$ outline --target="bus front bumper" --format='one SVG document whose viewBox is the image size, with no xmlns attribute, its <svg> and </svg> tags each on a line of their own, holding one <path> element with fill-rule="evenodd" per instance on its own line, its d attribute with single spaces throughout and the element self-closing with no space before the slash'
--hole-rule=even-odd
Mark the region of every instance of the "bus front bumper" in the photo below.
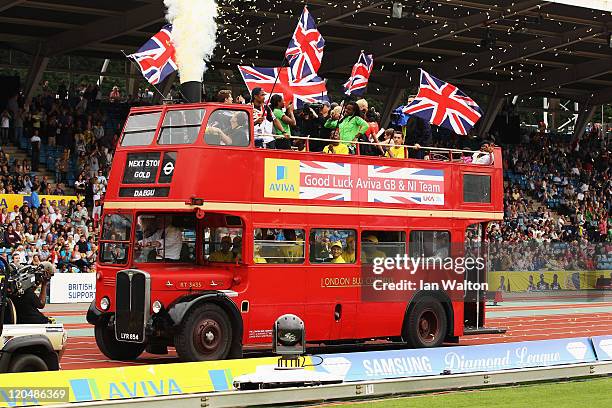
<svg viewBox="0 0 612 408">
<path fill-rule="evenodd" d="M 104 313 L 97 308 L 95 303 L 95 299 L 91 303 L 87 312 L 86 318 L 87 322 L 91 324 L 92 325 L 96 325 Z"/>
</svg>

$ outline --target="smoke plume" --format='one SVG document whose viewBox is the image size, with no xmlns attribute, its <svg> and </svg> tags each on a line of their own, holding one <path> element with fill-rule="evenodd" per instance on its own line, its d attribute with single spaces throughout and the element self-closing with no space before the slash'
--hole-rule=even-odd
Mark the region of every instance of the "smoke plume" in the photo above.
<svg viewBox="0 0 612 408">
<path fill-rule="evenodd" d="M 167 9 L 166 20 L 173 25 L 172 33 L 176 52 L 176 57 L 181 83 L 192 81 L 201 82 L 206 68 L 206 62 L 210 60 L 216 45 L 217 24 L 215 19 L 218 15 L 216 0 L 164 0 Z"/>
</svg>

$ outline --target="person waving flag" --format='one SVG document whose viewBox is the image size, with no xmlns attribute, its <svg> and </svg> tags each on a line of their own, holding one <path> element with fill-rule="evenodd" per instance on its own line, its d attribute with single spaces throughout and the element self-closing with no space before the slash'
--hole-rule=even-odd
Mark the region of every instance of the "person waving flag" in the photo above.
<svg viewBox="0 0 612 408">
<path fill-rule="evenodd" d="M 169 75 L 178 69 L 175 59 L 175 48 L 172 42 L 172 25 L 166 25 L 140 48 L 137 52 L 126 56 L 133 59 L 139 66 L 143 75 L 149 83 L 155 85 L 163 81 Z"/>
<path fill-rule="evenodd" d="M 321 65 L 325 41 L 317 28 L 313 18 L 305 6 L 303 11 L 285 54 L 286 61 L 288 62 L 292 81 L 302 81 L 303 79 L 312 75 L 316 75 Z"/>
<path fill-rule="evenodd" d="M 476 102 L 452 84 L 443 81 L 420 69 L 420 87 L 418 93 L 413 102 L 403 108 L 403 113 L 419 117 L 435 125 L 445 127 L 460 135 L 466 135 L 482 116 L 482 111 Z"/>
<path fill-rule="evenodd" d="M 373 57 L 371 54 L 367 55 L 362 51 L 358 60 L 352 70 L 351 76 L 347 82 L 344 85 L 346 95 L 364 95 L 373 67 Z"/>
</svg>

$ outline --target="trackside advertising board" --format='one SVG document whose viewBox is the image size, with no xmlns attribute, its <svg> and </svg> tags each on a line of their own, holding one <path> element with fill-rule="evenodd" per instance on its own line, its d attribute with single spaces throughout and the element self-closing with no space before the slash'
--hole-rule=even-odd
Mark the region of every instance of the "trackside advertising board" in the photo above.
<svg viewBox="0 0 612 408">
<path fill-rule="evenodd" d="M 64 402 L 76 402 L 123 399 L 184 394 L 217 391 L 231 390 L 233 377 L 254 372 L 258 366 L 277 365 L 277 358 L 261 358 L 256 359 L 231 360 L 196 363 L 182 363 L 94 369 L 11 374 L 0 374 L 0 407 L 9 407 L 31 405 L 49 405 Z M 25 389 L 34 387 L 66 392 L 66 398 L 42 401 L 33 397 L 17 398 L 10 391 L 14 389 Z M 55 391 L 58 397 L 62 395 Z"/>
<path fill-rule="evenodd" d="M 95 299 L 96 277 L 96 273 L 57 273 L 51 278 L 50 287 L 50 303 L 88 303 Z"/>
<path fill-rule="evenodd" d="M 421 376 L 439 375 L 443 373 L 455 374 L 504 370 L 590 362 L 597 360 L 589 338 L 574 338 L 568 339 L 494 344 L 475 346 L 443 347 L 431 349 L 399 350 L 322 355 L 323 363 L 315 368 L 319 371 L 324 371 L 344 377 L 344 381 L 362 381 Z"/>
<path fill-rule="evenodd" d="M 598 336 L 592 338 L 593 345 L 595 349 L 596 354 L 599 361 L 612 361 L 612 336 Z"/>
<path fill-rule="evenodd" d="M 32 405 L 48 405 L 52 403 L 110 400 L 231 390 L 234 377 L 254 373 L 266 367 L 276 367 L 277 358 L 265 358 L 219 361 L 196 363 L 183 363 L 98 369 L 12 374 L 0 374 L 0 407 Z M 596 356 L 591 341 L 588 337 L 567 339 L 457 347 L 443 347 L 434 349 L 398 350 L 320 355 L 324 359 L 306 357 L 305 365 L 320 364 L 311 369 L 341 376 L 346 381 L 357 381 L 438 375 L 446 371 L 452 374 L 493 371 L 509 369 L 595 362 Z M 68 394 L 62 401 L 40 401 L 33 399 L 14 399 L 7 392 L 11 389 L 24 389 L 41 386 L 63 390 Z M 612 340 L 612 335 L 604 339 L 602 350 L 611 345 L 604 340 Z"/>
</svg>

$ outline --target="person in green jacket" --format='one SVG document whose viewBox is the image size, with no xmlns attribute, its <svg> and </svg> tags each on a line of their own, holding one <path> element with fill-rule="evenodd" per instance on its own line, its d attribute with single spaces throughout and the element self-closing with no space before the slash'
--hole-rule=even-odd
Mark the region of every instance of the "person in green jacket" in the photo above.
<svg viewBox="0 0 612 408">
<path fill-rule="evenodd" d="M 367 130 L 369 126 L 367 122 L 360 116 L 360 111 L 356 102 L 348 102 L 345 107 L 344 112 L 344 116 L 341 120 L 338 114 L 332 114 L 332 117 L 325 122 L 324 127 L 333 129 L 337 127 L 339 129 L 341 142 L 348 145 L 350 150 L 353 152 L 355 151 L 355 144 L 350 142 L 354 142 L 358 140 L 360 134 L 364 134 Z"/>
<path fill-rule="evenodd" d="M 297 126 L 294 114 L 293 101 L 288 102 L 285 110 L 285 102 L 282 95 L 276 94 L 271 97 L 270 102 L 274 118 L 278 120 L 282 126 L 282 130 L 275 126 L 274 133 L 276 135 L 275 146 L 278 149 L 291 149 L 292 144 L 291 133 L 291 127 Z"/>
</svg>

